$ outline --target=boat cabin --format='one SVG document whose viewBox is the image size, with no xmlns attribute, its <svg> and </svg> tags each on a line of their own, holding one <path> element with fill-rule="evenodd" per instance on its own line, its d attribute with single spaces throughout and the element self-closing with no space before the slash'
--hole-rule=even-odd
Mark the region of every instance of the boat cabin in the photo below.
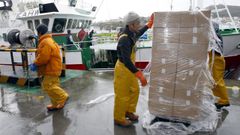
<svg viewBox="0 0 240 135">
<path fill-rule="evenodd" d="M 41 23 L 45 23 L 48 27 L 49 33 L 52 33 L 53 36 L 59 44 L 65 43 L 61 37 L 67 34 L 67 30 L 71 30 L 72 35 L 76 35 L 81 29 L 82 28 L 87 31 L 90 27 L 94 18 L 92 11 L 88 11 L 74 7 L 61 5 L 57 5 L 56 3 L 49 3 L 47 4 L 41 4 L 40 3 L 39 8 L 32 9 L 19 14 L 17 18 L 18 19 L 22 20 L 26 28 L 30 29 L 36 33 L 36 27 Z"/>
</svg>

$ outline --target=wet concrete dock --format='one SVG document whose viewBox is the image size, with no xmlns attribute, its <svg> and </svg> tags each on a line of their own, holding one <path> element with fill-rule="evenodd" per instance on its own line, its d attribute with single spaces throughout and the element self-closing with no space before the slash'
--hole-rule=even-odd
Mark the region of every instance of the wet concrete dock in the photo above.
<svg viewBox="0 0 240 135">
<path fill-rule="evenodd" d="M 62 87 L 70 94 L 70 98 L 64 109 L 56 112 L 47 112 L 45 107 L 49 102 L 47 95 L 42 92 L 39 87 L 31 88 L 24 87 L 22 88 L 6 84 L 0 84 L 0 130 L 0 135 L 145 135 L 148 133 L 142 127 L 142 116 L 147 110 L 147 103 L 146 96 L 148 88 L 141 88 L 141 95 L 138 104 L 137 112 L 140 116 L 140 121 L 134 124 L 134 126 L 129 128 L 123 128 L 114 125 L 113 120 L 113 72 L 111 71 L 106 72 L 86 71 L 79 71 L 77 72 L 71 72 L 67 73 L 67 77 L 62 79 Z M 229 94 L 231 97 L 231 101 L 232 105 L 226 110 L 222 111 L 223 117 L 222 122 L 219 123 L 219 127 L 216 132 L 210 134 L 217 135 L 239 135 L 240 121 L 240 97 L 233 94 L 231 90 L 229 90 Z M 240 81 L 225 80 L 228 86 L 240 86 Z M 106 95 L 106 99 L 100 98 L 102 95 Z M 202 134 L 206 135 L 211 133 L 194 133 L 197 134 Z M 68 77 L 69 74 L 72 77 Z"/>
</svg>

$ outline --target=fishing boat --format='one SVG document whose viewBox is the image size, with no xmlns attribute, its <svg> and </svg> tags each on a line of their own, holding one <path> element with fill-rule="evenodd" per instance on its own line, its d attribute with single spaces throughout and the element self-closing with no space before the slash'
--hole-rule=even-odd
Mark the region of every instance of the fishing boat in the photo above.
<svg viewBox="0 0 240 135">
<path fill-rule="evenodd" d="M 60 4 L 60 2 L 45 3 L 45 4 L 38 3 L 37 7 L 16 14 L 16 19 L 21 22 L 19 27 L 14 27 L 8 26 L 10 27 L 1 28 L 2 32 L 1 33 L 3 40 L 0 45 L 10 46 L 9 41 L 7 37 L 10 30 L 15 29 L 20 30 L 28 29 L 32 31 L 36 34 L 36 28 L 41 22 L 48 26 L 49 31 L 52 35 L 55 41 L 65 48 L 66 42 L 66 36 L 67 30 L 71 30 L 71 32 L 75 40 L 75 41 L 79 41 L 77 34 L 81 29 L 88 31 L 94 18 L 94 12 L 96 11 L 96 7 L 82 1 L 78 2 L 79 1 L 72 0 L 66 5 Z M 88 55 L 89 49 L 82 49 L 76 44 L 66 46 L 71 46 L 72 49 L 68 49 L 66 53 L 66 64 L 67 68 L 72 69 L 83 69 L 83 70 L 87 69 L 85 61 L 89 60 L 85 58 Z M 0 52 L 0 55 L 7 58 L 0 58 L 0 65 L 8 65 L 12 63 L 8 57 L 11 55 L 6 55 L 6 52 Z M 14 53 L 15 61 L 21 61 L 21 57 L 19 57 L 20 53 Z M 30 64 L 34 59 L 36 55 L 29 53 L 29 60 Z M 5 10 L 1 12 L 6 12 Z M 87 40 L 87 35 L 86 38 Z"/>
<path fill-rule="evenodd" d="M 224 0 L 213 0 L 212 3 L 212 8 L 207 7 L 203 7 L 203 1 L 199 0 L 190 0 L 190 8 L 189 10 L 194 12 L 195 11 L 201 9 L 205 9 L 212 10 L 212 20 L 218 22 L 220 26 L 220 32 L 223 39 L 223 55 L 225 59 L 226 63 L 226 75 L 232 74 L 234 71 L 238 71 L 240 65 L 239 61 L 240 57 L 240 22 L 239 24 L 240 18 L 238 17 L 233 17 L 232 14 Z M 145 67 L 151 59 L 151 39 L 150 39 L 146 41 L 148 42 L 141 42 L 137 45 L 138 47 L 136 62 L 137 67 L 140 68 L 144 69 Z M 112 50 L 116 49 L 116 44 L 111 43 L 113 44 L 109 45 L 105 44 L 101 46 L 109 46 L 104 49 L 111 50 L 111 54 L 117 55 L 112 52 Z M 95 49 L 99 49 L 102 47 L 97 46 L 92 47 Z M 236 10 L 240 7 L 235 6 Z M 113 59 L 117 56 L 112 56 Z M 171 7 L 172 9 L 172 4 Z"/>
<path fill-rule="evenodd" d="M 231 70 L 238 69 L 240 64 L 239 62 L 240 56 L 240 24 L 239 22 L 240 18 L 238 17 L 233 17 L 229 9 L 224 0 L 222 0 L 223 3 L 216 5 L 216 0 L 214 0 L 214 7 L 212 11 L 212 13 L 214 17 L 214 21 L 218 22 L 220 27 L 220 32 L 222 37 L 223 43 L 223 53 L 226 63 L 226 69 L 230 71 Z"/>
<path fill-rule="evenodd" d="M 212 2 L 212 8 L 207 7 L 208 10 L 212 10 L 212 20 L 218 22 L 220 26 L 220 32 L 223 39 L 223 55 L 225 59 L 226 63 L 226 67 L 225 68 L 227 72 L 225 73 L 230 74 L 236 70 L 240 67 L 239 58 L 240 60 L 240 25 L 239 21 L 240 19 L 232 16 L 230 11 L 228 7 L 224 1 L 219 0 L 219 2 L 223 2 L 217 5 L 216 1 L 214 0 Z M 138 68 L 140 68 L 144 69 L 148 63 L 151 59 L 151 38 L 146 40 L 148 41 L 140 41 L 140 42 L 137 46 L 138 50 L 137 53 L 136 64 Z M 111 44 L 107 43 L 105 44 L 98 44 L 98 46 L 93 46 L 92 48 L 99 50 L 102 48 L 106 48 L 104 49 L 110 51 L 112 55 L 116 55 L 117 54 L 112 51 L 117 49 L 116 48 L 116 42 L 115 44 L 111 43 Z M 203 5 L 202 1 L 198 0 L 190 0 L 190 7 L 192 11 L 202 9 L 206 9 L 201 5 Z M 111 58 L 115 59 L 116 61 L 116 56 L 111 56 Z M 152 34 L 147 34 L 149 35 L 150 38 Z M 234 8 L 238 8 L 240 7 L 236 7 Z M 111 62 L 111 60 L 108 61 Z"/>
<path fill-rule="evenodd" d="M 26 28 L 24 29 L 29 29 L 36 33 L 35 29 L 38 24 L 43 23 L 47 25 L 49 29 L 49 31 L 53 36 L 54 40 L 60 45 L 67 48 L 66 53 L 66 68 L 69 69 L 87 70 L 88 69 L 101 69 L 105 68 L 110 69 L 114 68 L 115 63 L 117 59 L 116 46 L 117 44 L 116 37 L 107 37 L 105 38 L 93 37 L 92 40 L 86 35 L 84 40 L 80 41 L 77 34 L 82 27 L 85 31 L 89 31 L 92 22 L 95 17 L 93 12 L 96 11 L 96 7 L 91 5 L 87 5 L 77 1 L 72 1 L 66 5 L 62 5 L 57 2 L 50 3 L 44 4 L 39 4 L 36 8 L 24 11 L 18 14 L 16 18 L 22 22 L 21 28 L 22 27 Z M 221 27 L 221 33 L 223 37 L 223 53 L 226 60 L 226 70 L 236 69 L 239 67 L 240 49 L 240 34 L 237 28 L 229 28 Z M 152 46 L 151 37 L 151 31 L 147 34 L 148 36 L 139 42 L 137 44 L 136 66 L 141 69 L 144 69 L 148 64 L 151 59 L 151 50 Z M 75 42 L 70 45 L 66 43 L 66 36 L 67 30 L 71 30 Z M 5 59 L 1 58 L 0 61 L 0 65 L 9 64 L 11 63 L 9 59 Z M 30 54 L 29 61 L 33 61 L 35 57 L 33 54 Z M 21 60 L 18 53 L 16 60 L 22 61 Z M 2 33 L 3 37 L 7 37 L 7 33 Z M 228 13 L 229 11 L 227 5 L 225 8 Z M 79 3 L 82 6 L 79 9 Z"/>
</svg>

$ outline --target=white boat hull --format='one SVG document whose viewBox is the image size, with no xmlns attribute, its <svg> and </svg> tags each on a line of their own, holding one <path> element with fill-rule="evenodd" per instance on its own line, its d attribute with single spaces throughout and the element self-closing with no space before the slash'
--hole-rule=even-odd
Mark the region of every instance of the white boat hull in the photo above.
<svg viewBox="0 0 240 135">
<path fill-rule="evenodd" d="M 224 43 L 223 50 L 226 62 L 226 69 L 234 68 L 238 66 L 239 64 L 238 60 L 237 60 L 240 56 L 240 49 L 236 49 L 237 45 L 239 45 L 240 41 L 240 35 L 232 35 L 228 36 L 223 36 L 223 45 Z M 136 53 L 136 66 L 139 68 L 144 69 L 151 59 L 152 53 L 151 55 L 152 51 L 151 41 L 147 41 L 149 42 L 142 43 L 138 45 L 138 49 Z M 66 63 L 66 68 L 69 69 L 86 70 L 87 68 L 84 64 L 82 57 L 82 53 L 79 49 L 79 51 L 68 51 L 65 53 Z M 0 52 L 0 57 L 1 55 L 0 61 L 0 65 L 11 65 L 11 60 L 10 53 L 8 52 Z M 106 50 L 116 50 L 116 42 L 115 44 L 111 43 L 113 44 L 108 44 L 111 46 L 107 46 L 107 44 L 97 45 L 90 48 L 97 50 L 99 49 Z M 21 61 L 21 56 L 20 52 L 14 52 L 14 61 L 18 63 L 22 62 Z M 35 58 L 35 53 L 28 53 L 28 58 L 29 64 L 33 62 Z M 105 60 L 108 56 L 104 56 L 106 57 Z"/>
<path fill-rule="evenodd" d="M 85 70 L 86 68 L 84 64 L 83 65 L 82 57 L 82 53 L 79 51 L 76 51 L 72 52 L 66 52 L 65 55 L 66 63 L 66 67 L 69 69 L 80 69 Z M 0 65 L 12 65 L 11 56 L 10 57 L 10 52 L 0 52 L 0 57 L 1 55 L 0 61 Z M 21 52 L 13 52 L 13 55 L 14 61 L 16 64 L 17 65 L 21 65 L 22 61 L 21 56 Z M 34 63 L 33 62 L 35 59 L 35 53 L 30 53 L 29 51 L 28 56 L 28 64 Z"/>
<path fill-rule="evenodd" d="M 226 57 L 235 56 L 240 55 L 240 48 L 236 48 L 239 46 L 240 42 L 240 34 L 235 34 L 237 35 L 233 35 L 223 36 L 223 55 Z"/>
</svg>

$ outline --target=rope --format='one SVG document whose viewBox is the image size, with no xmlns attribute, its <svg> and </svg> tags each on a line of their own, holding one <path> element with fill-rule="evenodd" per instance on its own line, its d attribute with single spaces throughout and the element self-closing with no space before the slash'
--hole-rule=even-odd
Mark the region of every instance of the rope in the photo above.
<svg viewBox="0 0 240 135">
<path fill-rule="evenodd" d="M 94 18 L 95 18 L 99 11 L 104 1 L 105 0 L 102 0 L 100 4 L 99 8 L 94 16 Z"/>
</svg>

